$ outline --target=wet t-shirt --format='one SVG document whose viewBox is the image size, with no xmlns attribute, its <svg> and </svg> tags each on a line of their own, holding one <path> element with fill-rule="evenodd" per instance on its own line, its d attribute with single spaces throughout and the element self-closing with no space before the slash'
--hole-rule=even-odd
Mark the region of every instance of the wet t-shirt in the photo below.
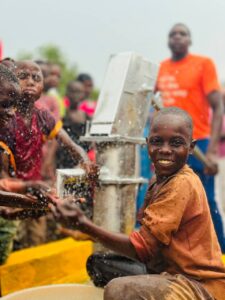
<svg viewBox="0 0 225 300">
<path fill-rule="evenodd" d="M 187 166 L 184 166 L 179 172 L 167 179 L 158 190 L 155 194 L 154 189 L 150 188 L 147 194 L 146 203 L 146 207 L 143 214 L 142 225 L 139 232 L 132 232 L 130 239 L 136 250 L 137 254 L 142 261 L 148 264 L 155 259 L 160 261 L 160 272 L 166 271 L 171 274 L 182 274 L 186 276 L 200 281 L 203 285 L 216 299 L 220 300 L 224 299 L 225 291 L 225 268 L 222 262 L 222 255 L 212 221 L 205 192 L 201 182 L 197 175 Z"/>
<path fill-rule="evenodd" d="M 16 113 L 15 117 L 11 123 L 10 130 L 8 136 L 8 141 L 3 142 L 10 144 L 10 149 L 13 154 L 14 160 L 15 161 L 16 177 L 25 180 L 40 180 L 41 178 L 42 147 L 46 140 L 54 138 L 62 127 L 61 121 L 57 122 L 49 112 L 45 110 L 40 110 L 35 108 L 33 111 L 30 125 L 28 127 L 23 118 L 19 113 Z"/>
<path fill-rule="evenodd" d="M 31 123 L 30 127 L 27 127 L 22 117 L 18 112 L 16 115 L 15 146 L 15 150 L 14 154 L 16 163 L 16 173 L 17 177 L 26 180 L 37 180 L 41 179 L 42 148 L 44 142 L 48 139 L 54 138 L 56 136 L 62 125 L 60 121 L 56 123 L 54 118 L 47 110 L 42 110 L 34 109 L 32 116 Z"/>
</svg>

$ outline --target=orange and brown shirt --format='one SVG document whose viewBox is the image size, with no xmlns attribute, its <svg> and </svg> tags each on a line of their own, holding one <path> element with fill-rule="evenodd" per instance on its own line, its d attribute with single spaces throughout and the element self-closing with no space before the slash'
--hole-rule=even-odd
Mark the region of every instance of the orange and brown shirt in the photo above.
<svg viewBox="0 0 225 300">
<path fill-rule="evenodd" d="M 187 166 L 184 166 L 179 172 L 167 179 L 156 193 L 153 193 L 151 186 L 148 192 L 147 197 L 148 204 L 144 211 L 142 222 L 142 226 L 139 232 L 133 232 L 130 236 L 130 241 L 134 246 L 141 261 L 147 263 L 152 261 L 156 258 L 160 257 L 161 272 L 167 272 L 171 274 L 182 274 L 201 282 L 204 287 L 218 300 L 224 299 L 225 291 L 225 268 L 222 262 L 222 255 L 212 221 L 205 192 L 201 182 L 197 175 Z"/>
</svg>

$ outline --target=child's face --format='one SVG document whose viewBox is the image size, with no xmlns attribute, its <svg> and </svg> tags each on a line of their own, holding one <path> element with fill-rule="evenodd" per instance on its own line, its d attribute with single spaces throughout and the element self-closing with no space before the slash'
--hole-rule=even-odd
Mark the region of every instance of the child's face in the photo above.
<svg viewBox="0 0 225 300">
<path fill-rule="evenodd" d="M 43 76 L 40 67 L 36 64 L 32 62 L 22 62 L 24 63 L 20 63 L 16 70 L 16 74 L 19 80 L 20 86 L 21 86 L 22 96 L 22 100 L 26 100 L 33 101 L 33 102 L 40 98 L 43 88 Z"/>
<path fill-rule="evenodd" d="M 82 83 L 78 82 L 72 82 L 67 90 L 67 95 L 71 102 L 73 102 L 70 104 L 76 104 L 80 103 L 83 99 L 85 94 L 84 87 L 84 85 Z"/>
<path fill-rule="evenodd" d="M 152 125 L 150 134 L 148 140 L 148 148 L 149 154 L 154 164 L 156 172 L 157 177 L 167 177 L 175 173 L 184 166 L 187 160 L 188 156 L 192 151 L 194 147 L 194 141 L 192 141 L 190 130 L 187 125 L 187 123 L 181 116 L 169 115 L 163 115 L 154 124 L 154 119 Z"/>
<path fill-rule="evenodd" d="M 49 69 L 48 75 L 45 80 L 45 84 L 46 84 L 48 88 L 57 88 L 59 86 L 61 77 L 61 71 L 60 66 L 56 65 L 51 65 L 48 67 Z"/>
<path fill-rule="evenodd" d="M 13 116 L 14 112 L 14 108 L 16 100 L 20 95 L 21 91 L 20 87 L 18 84 L 10 82 L 11 83 L 2 83 L 1 81 L 0 88 L 0 127 L 2 127 L 6 126 L 10 118 Z"/>
</svg>

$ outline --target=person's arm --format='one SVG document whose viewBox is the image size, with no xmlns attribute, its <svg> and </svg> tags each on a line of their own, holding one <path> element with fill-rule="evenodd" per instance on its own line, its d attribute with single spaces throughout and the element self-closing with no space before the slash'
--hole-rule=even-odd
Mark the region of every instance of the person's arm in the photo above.
<svg viewBox="0 0 225 300">
<path fill-rule="evenodd" d="M 8 208 L 4 207 L 0 208 L 0 216 L 8 220 L 24 220 L 28 218 L 31 218 L 36 219 L 47 214 L 47 211 L 43 210 L 30 210 L 26 209 L 10 208 Z"/>
<path fill-rule="evenodd" d="M 41 172 L 42 176 L 45 180 L 49 180 L 53 181 L 55 180 L 56 166 L 56 153 L 58 148 L 58 144 L 56 140 L 49 140 L 47 146 L 47 151 L 43 160 L 42 168 Z"/>
<path fill-rule="evenodd" d="M 32 189 L 39 190 L 39 191 L 48 192 L 50 191 L 50 187 L 45 183 L 41 181 L 25 181 L 15 178 L 14 178 L 8 177 L 10 178 L 6 178 L 0 179 L 0 190 L 6 192 L 10 192 L 15 193 L 24 194 L 28 192 Z"/>
<path fill-rule="evenodd" d="M 23 208 L 34 209 L 38 208 L 39 209 L 43 209 L 48 207 L 48 201 L 44 201 L 42 202 L 37 200 L 37 199 L 23 195 L 15 193 L 11 193 L 2 191 L 0 191 L 0 205 L 3 206 L 19 208 Z"/>
<path fill-rule="evenodd" d="M 56 216 L 63 224 L 68 225 L 74 224 L 78 229 L 85 233 L 89 235 L 95 240 L 101 243 L 106 247 L 123 255 L 128 256 L 132 258 L 137 258 L 137 255 L 135 249 L 130 240 L 128 236 L 123 234 L 110 232 L 96 225 L 89 220 L 77 206 L 73 203 L 63 202 L 57 206 L 57 211 Z"/>
<path fill-rule="evenodd" d="M 89 160 L 87 155 L 83 148 L 78 145 L 75 143 L 73 141 L 64 129 L 60 129 L 56 137 L 57 141 L 69 151 L 73 159 L 82 162 L 88 162 Z"/>
<path fill-rule="evenodd" d="M 210 168 L 206 168 L 205 171 L 208 174 L 213 175 L 217 173 L 218 171 L 216 160 L 217 150 L 218 152 L 218 145 L 220 138 L 221 131 L 222 125 L 222 120 L 224 108 L 223 107 L 222 94 L 218 91 L 214 91 L 209 94 L 208 94 L 207 98 L 212 109 L 213 114 L 212 115 L 211 130 L 211 134 L 210 141 L 206 155 L 207 159 L 211 162 L 212 167 Z"/>
</svg>

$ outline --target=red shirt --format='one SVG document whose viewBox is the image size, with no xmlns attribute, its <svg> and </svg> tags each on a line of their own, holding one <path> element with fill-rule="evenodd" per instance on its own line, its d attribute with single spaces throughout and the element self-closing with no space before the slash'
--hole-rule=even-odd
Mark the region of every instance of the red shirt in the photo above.
<svg viewBox="0 0 225 300">
<path fill-rule="evenodd" d="M 62 125 L 61 121 L 56 123 L 52 115 L 47 111 L 43 110 L 39 110 L 35 108 L 32 115 L 31 123 L 29 127 L 25 124 L 24 120 L 19 113 L 16 113 L 14 138 L 15 144 L 13 152 L 15 158 L 16 168 L 16 177 L 25 180 L 40 180 L 41 178 L 42 147 L 46 139 L 55 137 L 60 129 Z"/>
</svg>

